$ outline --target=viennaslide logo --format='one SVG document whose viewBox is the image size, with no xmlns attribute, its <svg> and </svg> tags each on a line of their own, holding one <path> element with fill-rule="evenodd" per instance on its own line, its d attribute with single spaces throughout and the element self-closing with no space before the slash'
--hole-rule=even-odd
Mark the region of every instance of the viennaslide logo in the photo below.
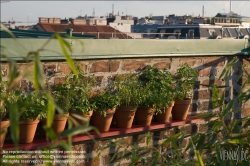
<svg viewBox="0 0 250 166">
<path fill-rule="evenodd" d="M 236 161 L 236 164 L 242 161 L 247 161 L 247 151 L 245 151 L 241 150 L 238 146 L 235 150 L 221 150 L 220 152 L 220 156 L 221 160 L 232 160 Z"/>
</svg>

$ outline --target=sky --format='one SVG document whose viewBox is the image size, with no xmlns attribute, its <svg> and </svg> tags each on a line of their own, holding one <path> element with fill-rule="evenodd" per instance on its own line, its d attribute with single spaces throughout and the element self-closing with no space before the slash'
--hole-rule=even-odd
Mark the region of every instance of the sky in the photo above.
<svg viewBox="0 0 250 166">
<path fill-rule="evenodd" d="M 91 17 L 94 9 L 95 13 L 95 16 L 105 16 L 109 13 L 112 13 L 112 4 L 114 4 L 114 13 L 116 14 L 119 12 L 120 15 L 126 15 L 126 14 L 139 17 L 149 16 L 150 13 L 154 16 L 161 15 L 167 15 L 171 14 L 182 15 L 188 14 L 196 16 L 202 15 L 202 6 L 204 5 L 205 16 L 209 17 L 213 17 L 219 12 L 230 12 L 230 1 L 18 1 L 14 1 L 10 0 L 10 2 L 0 3 L 1 7 L 1 22 L 12 20 L 22 23 L 25 25 L 38 23 L 38 17 L 56 17 L 63 18 L 76 17 L 80 15 L 84 16 L 86 14 Z M 239 14 L 243 16 L 250 16 L 250 1 L 232 1 L 232 11 Z"/>
</svg>

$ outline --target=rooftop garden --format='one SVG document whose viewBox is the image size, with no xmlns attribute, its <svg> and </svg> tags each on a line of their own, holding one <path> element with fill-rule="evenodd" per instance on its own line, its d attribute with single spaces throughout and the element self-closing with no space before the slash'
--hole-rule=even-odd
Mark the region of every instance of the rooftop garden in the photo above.
<svg viewBox="0 0 250 166">
<path fill-rule="evenodd" d="M 118 128 L 130 128 L 134 125 L 150 126 L 153 120 L 163 124 L 167 124 L 174 120 L 182 121 L 186 120 L 192 101 L 194 87 L 197 83 L 198 71 L 185 63 L 173 75 L 167 70 L 162 70 L 150 65 L 135 73 L 118 75 L 111 80 L 104 89 L 96 88 L 97 81 L 85 73 L 81 65 L 72 60 L 70 54 L 72 48 L 69 42 L 56 33 L 52 38 L 56 38 L 60 45 L 64 56 L 72 71 L 64 83 L 52 85 L 46 79 L 40 58 L 40 53 L 49 45 L 49 41 L 39 50 L 29 52 L 23 59 L 24 63 L 29 63 L 32 67 L 33 73 L 20 72 L 17 62 L 5 55 L 9 68 L 8 79 L 4 80 L 1 73 L 0 81 L 1 93 L 0 99 L 1 145 L 4 146 L 4 138 L 8 130 L 15 150 L 19 150 L 19 144 L 33 142 L 38 123 L 42 123 L 45 136 L 51 144 L 39 149 L 51 149 L 62 148 L 67 151 L 72 151 L 73 138 L 77 135 L 94 131 L 98 134 L 109 131 L 112 121 Z M 249 165 L 250 147 L 250 116 L 236 116 L 242 112 L 242 106 L 249 100 L 250 96 L 248 88 L 250 77 L 243 67 L 242 74 L 243 81 L 240 91 L 232 100 L 225 100 L 225 93 L 220 94 L 220 89 L 227 86 L 209 85 L 201 85 L 208 86 L 212 91 L 212 103 L 213 111 L 197 115 L 195 117 L 205 119 L 208 130 L 203 133 L 190 134 L 183 132 L 178 132 L 166 138 L 158 145 L 172 150 L 162 153 L 152 143 L 151 133 L 145 134 L 146 146 L 142 147 L 135 141 L 130 144 L 124 144 L 114 141 L 106 147 L 101 147 L 103 151 L 108 148 L 115 149 L 110 162 L 121 164 L 124 159 L 130 159 L 130 165 L 146 165 Z M 239 62 L 239 57 L 234 57 L 224 68 L 219 77 L 225 80 L 230 80 L 235 64 Z M 32 91 L 22 90 L 19 85 L 20 81 L 25 78 L 32 82 Z M 185 149 L 180 146 L 186 138 L 190 140 Z M 187 151 L 191 152 L 192 156 L 186 157 L 182 154 Z M 34 125 L 32 132 L 28 133 L 29 126 Z M 230 151 L 231 158 L 227 156 Z M 12 34 L 7 29 L 7 33 Z"/>
</svg>

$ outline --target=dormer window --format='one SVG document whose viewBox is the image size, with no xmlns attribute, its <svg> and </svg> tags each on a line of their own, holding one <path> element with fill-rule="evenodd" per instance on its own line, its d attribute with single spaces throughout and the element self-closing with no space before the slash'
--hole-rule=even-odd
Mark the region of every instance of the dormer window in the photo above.
<svg viewBox="0 0 250 166">
<path fill-rule="evenodd" d="M 193 29 L 188 31 L 188 36 L 192 38 L 194 37 L 194 30 Z"/>
<path fill-rule="evenodd" d="M 212 37 L 215 35 L 215 30 L 209 30 L 209 34 L 211 38 Z"/>
<path fill-rule="evenodd" d="M 176 29 L 175 28 L 174 33 L 178 33 L 176 34 L 181 33 L 181 30 L 180 29 Z"/>
<path fill-rule="evenodd" d="M 165 29 L 161 29 L 160 32 L 161 33 L 165 33 Z"/>
</svg>

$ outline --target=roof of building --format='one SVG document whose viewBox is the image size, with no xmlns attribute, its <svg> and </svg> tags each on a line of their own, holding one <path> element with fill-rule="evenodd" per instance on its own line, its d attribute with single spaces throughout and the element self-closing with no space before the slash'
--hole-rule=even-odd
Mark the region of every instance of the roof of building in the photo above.
<svg viewBox="0 0 250 166">
<path fill-rule="evenodd" d="M 248 18 L 245 16 L 237 15 L 239 14 L 232 12 L 228 12 L 230 13 L 216 13 L 218 14 L 214 17 L 225 17 L 238 18 Z"/>
<path fill-rule="evenodd" d="M 43 23 L 39 23 L 35 26 L 39 25 L 44 31 L 49 32 L 65 32 L 67 28 L 71 28 L 73 29 L 73 33 L 76 32 L 84 34 L 87 34 L 96 36 L 98 39 L 98 32 L 100 32 L 99 35 L 99 39 L 108 39 L 114 37 L 116 37 L 122 39 L 127 38 L 127 36 L 121 32 L 117 30 L 112 27 L 105 25 L 93 25 L 75 24 L 61 24 Z M 130 37 L 128 36 L 128 38 L 132 38 Z M 112 34 L 113 32 L 113 36 Z"/>
<path fill-rule="evenodd" d="M 16 38 L 49 38 L 54 34 L 56 33 L 54 32 L 47 32 L 31 30 L 26 30 L 14 29 L 10 29 L 10 31 L 14 34 Z M 89 39 L 88 38 L 92 39 L 96 38 L 95 36 L 91 35 L 72 34 L 72 37 L 77 38 Z M 0 32 L 1 32 L 1 36 L 0 37 L 3 38 L 11 38 L 11 36 L 5 31 L 1 29 Z M 61 33 L 63 34 L 59 34 L 63 37 L 67 37 L 67 34 L 65 33 Z"/>
</svg>

